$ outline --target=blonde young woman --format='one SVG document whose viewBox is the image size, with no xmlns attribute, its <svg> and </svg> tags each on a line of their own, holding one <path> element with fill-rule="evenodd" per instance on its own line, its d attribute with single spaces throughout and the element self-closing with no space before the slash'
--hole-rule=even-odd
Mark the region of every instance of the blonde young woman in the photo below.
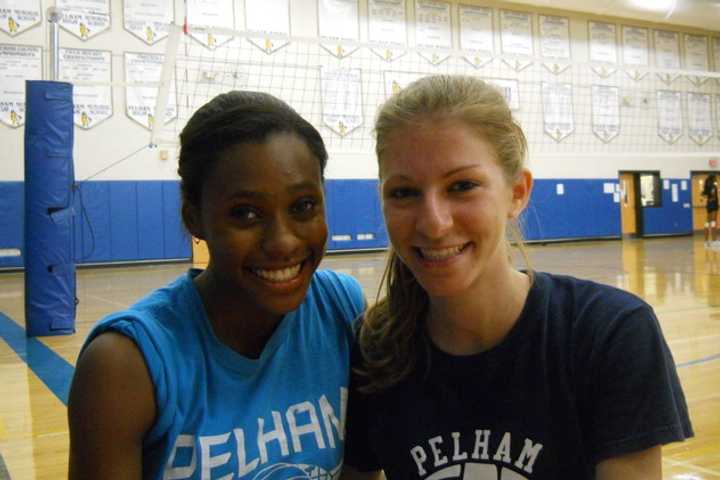
<svg viewBox="0 0 720 480">
<path fill-rule="evenodd" d="M 384 216 L 392 245 L 387 274 L 387 296 L 366 313 L 361 326 L 348 410 L 344 478 L 378 478 L 383 470 L 388 479 L 558 479 L 661 479 L 661 445 L 693 435 L 675 365 L 651 307 L 631 293 L 572 277 L 515 269 L 510 262 L 507 234 L 529 201 L 533 178 L 524 165 L 527 143 L 500 93 L 477 78 L 438 75 L 419 80 L 388 100 L 380 111 L 376 124 L 378 161 Z"/>
</svg>

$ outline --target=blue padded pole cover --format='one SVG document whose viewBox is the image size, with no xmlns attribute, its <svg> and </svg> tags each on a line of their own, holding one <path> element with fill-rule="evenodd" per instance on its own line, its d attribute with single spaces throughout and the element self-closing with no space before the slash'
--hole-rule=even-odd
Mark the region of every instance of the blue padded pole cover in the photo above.
<svg viewBox="0 0 720 480">
<path fill-rule="evenodd" d="M 47 81 L 26 81 L 25 165 L 25 225 L 24 236 L 26 333 L 31 336 L 69 334 L 75 332 L 76 294 L 75 264 L 72 255 L 73 250 L 72 223 L 72 190 L 74 182 L 73 159 L 73 89 L 70 83 Z"/>
</svg>

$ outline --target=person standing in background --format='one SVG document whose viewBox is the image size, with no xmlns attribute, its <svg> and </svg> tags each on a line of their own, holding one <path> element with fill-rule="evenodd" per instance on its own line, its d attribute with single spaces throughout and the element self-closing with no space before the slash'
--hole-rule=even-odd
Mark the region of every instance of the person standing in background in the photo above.
<svg viewBox="0 0 720 480">
<path fill-rule="evenodd" d="M 706 199 L 706 208 L 707 218 L 704 226 L 705 244 L 705 248 L 716 248 L 720 247 L 717 241 L 716 229 L 717 223 L 717 214 L 719 206 L 718 199 L 718 190 L 716 174 L 712 173 L 706 177 L 703 185 L 703 189 L 701 193 Z"/>
</svg>

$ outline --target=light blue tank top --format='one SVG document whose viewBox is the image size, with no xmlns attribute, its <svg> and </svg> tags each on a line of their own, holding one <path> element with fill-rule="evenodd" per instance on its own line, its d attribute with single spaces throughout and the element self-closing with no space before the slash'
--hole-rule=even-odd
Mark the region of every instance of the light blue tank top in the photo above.
<svg viewBox="0 0 720 480">
<path fill-rule="evenodd" d="M 134 340 L 144 356 L 155 390 L 157 409 L 156 423 L 143 440 L 143 477 L 155 479 L 227 479 L 242 478 L 264 480 L 296 478 L 329 479 L 338 475 L 342 463 L 350 352 L 353 339 L 351 321 L 361 313 L 364 303 L 361 287 L 352 277 L 330 271 L 316 271 L 304 303 L 296 310 L 283 318 L 258 359 L 244 357 L 220 342 L 214 334 L 193 281 L 199 270 L 191 270 L 166 287 L 155 291 L 127 310 L 105 318 L 93 329 L 86 343 L 107 330 L 119 332 Z"/>
</svg>

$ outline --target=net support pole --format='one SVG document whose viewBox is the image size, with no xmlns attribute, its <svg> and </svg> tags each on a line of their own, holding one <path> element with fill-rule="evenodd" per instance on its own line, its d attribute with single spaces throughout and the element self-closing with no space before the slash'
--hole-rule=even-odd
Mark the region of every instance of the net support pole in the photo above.
<svg viewBox="0 0 720 480">
<path fill-rule="evenodd" d="M 167 42 L 167 46 L 161 73 L 160 86 L 158 90 L 154 112 L 155 121 L 151 132 L 150 147 L 155 147 L 159 140 L 161 130 L 165 123 L 165 113 L 167 108 L 171 84 L 172 83 L 180 37 L 183 32 L 183 28 L 173 23 L 169 25 L 169 32 Z"/>
<path fill-rule="evenodd" d="M 54 7 L 49 7 L 46 12 L 49 25 L 49 56 L 50 60 L 49 79 L 54 81 L 59 79 L 59 22 L 62 16 L 60 8 Z"/>
<path fill-rule="evenodd" d="M 73 87 L 70 83 L 51 81 L 26 81 L 25 170 L 24 258 L 25 266 L 25 312 L 26 332 L 28 336 L 37 336 L 69 334 L 75 332 L 76 296 L 76 280 L 73 253 L 73 192 L 74 176 L 72 155 L 74 135 L 73 116 Z"/>
</svg>

